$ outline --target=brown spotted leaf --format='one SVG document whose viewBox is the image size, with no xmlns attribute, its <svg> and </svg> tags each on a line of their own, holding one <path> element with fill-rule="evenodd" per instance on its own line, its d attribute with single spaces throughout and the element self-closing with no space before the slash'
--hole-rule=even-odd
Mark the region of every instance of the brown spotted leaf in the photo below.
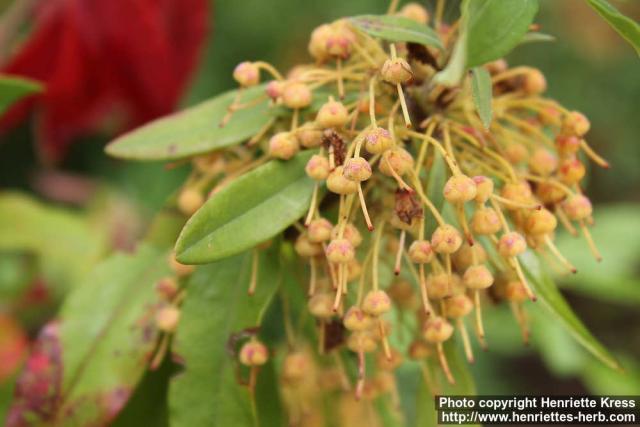
<svg viewBox="0 0 640 427">
<path fill-rule="evenodd" d="M 100 264 L 90 273 L 88 278 L 71 293 L 61 308 L 58 320 L 43 330 L 28 362 L 18 381 L 18 386 L 8 422 L 11 427 L 30 425 L 83 426 L 105 425 L 112 421 L 125 404 L 145 371 L 148 358 L 158 337 L 153 318 L 159 303 L 154 290 L 155 281 L 169 273 L 165 251 L 142 245 L 134 255 L 117 254 Z"/>
</svg>

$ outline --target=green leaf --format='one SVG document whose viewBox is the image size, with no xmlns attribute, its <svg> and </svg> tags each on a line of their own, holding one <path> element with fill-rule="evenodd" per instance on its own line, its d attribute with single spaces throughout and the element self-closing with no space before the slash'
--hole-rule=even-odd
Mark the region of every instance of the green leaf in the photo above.
<svg viewBox="0 0 640 427">
<path fill-rule="evenodd" d="M 0 114 L 1 114 L 14 103 L 25 97 L 42 91 L 43 87 L 41 83 L 37 81 L 16 76 L 0 75 Z"/>
<path fill-rule="evenodd" d="M 632 19 L 622 14 L 613 6 L 605 0 L 587 0 L 591 7 L 621 36 L 640 54 L 640 25 Z"/>
<path fill-rule="evenodd" d="M 474 103 L 485 129 L 488 129 L 492 119 L 492 85 L 490 73 L 485 68 L 479 67 L 475 67 L 472 71 L 472 90 Z"/>
<path fill-rule="evenodd" d="M 435 47 L 442 49 L 444 48 L 436 32 L 432 29 L 425 25 L 404 17 L 389 15 L 362 15 L 350 18 L 350 22 L 356 27 L 362 31 L 374 37 L 378 37 L 385 40 L 397 42 L 412 42 Z"/>
<path fill-rule="evenodd" d="M 501 58 L 511 51 L 522 39 L 527 32 L 529 26 L 533 21 L 538 9 L 538 0 L 469 0 L 468 20 L 467 67 L 474 67 Z"/>
<path fill-rule="evenodd" d="M 445 204 L 445 201 L 442 189 L 444 186 L 447 179 L 447 168 L 446 163 L 438 151 L 433 155 L 435 156 L 432 164 L 428 171 L 428 179 L 426 189 L 425 188 L 426 194 L 432 202 L 438 211 L 442 211 Z M 433 215 L 427 215 L 425 219 L 425 231 L 427 236 L 431 236 L 437 227 L 437 223 Z"/>
<path fill-rule="evenodd" d="M 600 205 L 595 213 L 597 226 L 591 228 L 591 233 L 603 257 L 601 262 L 596 261 L 584 241 L 584 237 L 573 237 L 567 233 L 559 235 L 556 243 L 561 252 L 567 255 L 579 272 L 575 275 L 565 275 L 556 279 L 565 287 L 573 292 L 588 295 L 599 300 L 605 300 L 624 305 L 640 305 L 640 281 L 637 277 L 636 266 L 640 264 L 640 204 Z"/>
<path fill-rule="evenodd" d="M 188 285 L 188 293 L 182 308 L 182 316 L 173 344 L 173 351 L 184 363 L 184 370 L 171 381 L 169 395 L 170 423 L 172 427 L 193 426 L 257 426 L 256 415 L 252 409 L 247 388 L 238 384 L 236 376 L 236 358 L 227 349 L 232 338 L 246 329 L 258 327 L 280 283 L 277 254 L 279 247 L 275 246 L 269 252 L 260 254 L 256 292 L 252 297 L 247 294 L 251 271 L 251 253 L 245 253 L 197 268 Z M 258 390 L 265 390 L 259 382 L 265 379 L 258 375 Z"/>
<path fill-rule="evenodd" d="M 518 44 L 521 45 L 530 43 L 545 42 L 553 42 L 557 39 L 553 36 L 548 34 L 537 32 L 527 32 L 522 38 Z"/>
<path fill-rule="evenodd" d="M 614 369 L 621 369 L 618 363 L 602 344 L 592 335 L 573 311 L 564 298 L 553 281 L 543 269 L 537 257 L 530 250 L 520 257 L 524 271 L 538 299 L 537 303 L 543 306 L 557 321 L 557 323 L 567 330 L 575 340 L 576 340 L 586 349 L 608 366 Z"/>
<path fill-rule="evenodd" d="M 271 118 L 267 99 L 251 107 L 236 111 L 229 122 L 223 127 L 218 126 L 238 93 L 234 90 L 220 95 L 210 100 L 185 110 L 157 120 L 123 135 L 112 142 L 106 148 L 106 152 L 115 157 L 139 160 L 165 160 L 182 158 L 208 152 L 240 143 L 257 133 Z M 264 95 L 264 84 L 242 91 L 241 103 L 250 102 Z"/>
<path fill-rule="evenodd" d="M 71 293 L 61 309 L 58 319 L 44 328 L 33 353 L 39 362 L 32 364 L 34 371 L 25 371 L 21 379 L 24 392 L 15 398 L 13 410 L 28 418 L 33 417 L 49 425 L 68 426 L 107 425 L 120 411 L 145 372 L 149 355 L 156 344 L 155 312 L 159 303 L 154 287 L 156 281 L 169 273 L 167 252 L 142 245 L 134 255 L 116 254 L 97 266 L 82 284 Z M 30 392 L 34 378 L 48 386 L 44 397 Z M 47 369 L 41 369 L 43 359 L 46 363 Z M 38 413 L 30 412 L 37 407 Z"/>
<path fill-rule="evenodd" d="M 304 168 L 312 152 L 306 151 L 287 161 L 273 160 L 238 178 L 214 195 L 192 216 L 183 229 L 176 244 L 177 257 L 180 262 L 190 264 L 206 263 L 239 253 L 278 234 L 303 215 L 309 205 L 314 184 L 312 180 L 306 176 Z"/>
<path fill-rule="evenodd" d="M 22 251 L 35 254 L 39 259 L 44 276 L 59 286 L 60 290 L 68 289 L 82 280 L 100 258 L 106 246 L 106 236 L 92 229 L 87 220 L 80 215 L 63 209 L 45 205 L 24 194 L 16 192 L 2 192 L 0 196 L 0 250 L 9 251 Z"/>
<path fill-rule="evenodd" d="M 446 67 L 435 75 L 433 79 L 435 83 L 441 84 L 449 87 L 458 85 L 462 79 L 467 68 L 468 32 L 468 0 L 464 0 L 461 5 L 461 13 L 459 35 Z"/>
</svg>

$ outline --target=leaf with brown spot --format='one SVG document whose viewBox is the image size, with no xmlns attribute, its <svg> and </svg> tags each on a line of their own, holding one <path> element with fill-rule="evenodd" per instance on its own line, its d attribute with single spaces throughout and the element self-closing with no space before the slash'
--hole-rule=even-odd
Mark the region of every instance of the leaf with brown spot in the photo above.
<svg viewBox="0 0 640 427">
<path fill-rule="evenodd" d="M 135 254 L 116 254 L 100 264 L 90 273 L 86 281 L 71 293 L 61 308 L 58 322 L 45 327 L 32 356 L 18 381 L 19 385 L 11 411 L 11 427 L 41 423 L 59 426 L 87 426 L 109 424 L 121 410 L 146 369 L 148 357 L 155 345 L 157 334 L 154 324 L 154 314 L 159 302 L 154 289 L 155 281 L 169 273 L 166 251 L 142 245 Z"/>
</svg>

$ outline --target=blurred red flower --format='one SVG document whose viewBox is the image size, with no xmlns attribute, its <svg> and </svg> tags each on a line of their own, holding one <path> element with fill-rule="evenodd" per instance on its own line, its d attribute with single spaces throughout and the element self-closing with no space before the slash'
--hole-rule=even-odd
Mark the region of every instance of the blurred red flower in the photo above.
<svg viewBox="0 0 640 427">
<path fill-rule="evenodd" d="M 170 112 L 175 108 L 197 61 L 207 31 L 208 0 L 47 0 L 40 2 L 36 11 L 33 30 L 24 44 L 1 70 L 6 73 L 21 75 L 42 81 L 46 87 L 45 93 L 20 104 L 7 113 L 2 121 L 3 129 L 23 120 L 29 112 L 35 109 L 37 137 L 44 155 L 53 160 L 61 157 L 72 140 L 102 125 L 107 115 L 115 113 L 122 122 L 119 130 L 124 130 Z"/>
</svg>

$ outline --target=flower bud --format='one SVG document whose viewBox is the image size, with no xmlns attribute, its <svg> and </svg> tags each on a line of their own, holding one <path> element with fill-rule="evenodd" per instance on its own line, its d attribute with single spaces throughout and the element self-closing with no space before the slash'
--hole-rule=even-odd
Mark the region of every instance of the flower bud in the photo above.
<svg viewBox="0 0 640 427">
<path fill-rule="evenodd" d="M 502 72 L 506 71 L 508 68 L 508 63 L 503 59 L 500 59 L 484 64 L 484 66 L 491 75 L 495 75 Z"/>
<path fill-rule="evenodd" d="M 381 75 L 384 80 L 392 84 L 400 84 L 408 82 L 413 76 L 411 68 L 407 61 L 401 58 L 395 58 L 393 59 L 387 59 L 384 63 L 381 70 Z"/>
<path fill-rule="evenodd" d="M 260 80 L 260 72 L 258 66 L 251 62 L 245 61 L 237 65 L 233 72 L 233 78 L 237 81 L 240 86 L 245 87 L 249 87 L 254 86 L 258 84 Z"/>
<path fill-rule="evenodd" d="M 536 196 L 545 204 L 553 204 L 557 203 L 561 201 L 566 197 L 566 193 L 563 189 L 552 183 L 548 182 L 542 182 L 537 185 L 536 191 Z"/>
<path fill-rule="evenodd" d="M 429 14 L 427 10 L 423 6 L 418 3 L 414 2 L 410 2 L 405 5 L 401 9 L 398 14 L 399 15 L 412 20 L 419 23 L 423 24 L 427 24 L 429 20 Z"/>
<path fill-rule="evenodd" d="M 425 342 L 421 340 L 414 340 L 410 345 L 408 351 L 409 358 L 413 360 L 421 360 L 426 358 L 432 355 L 433 351 L 431 347 Z"/>
<path fill-rule="evenodd" d="M 501 191 L 501 195 L 505 198 L 515 202 L 526 204 L 527 203 L 531 203 L 533 201 L 531 188 L 526 181 L 520 181 L 518 182 L 509 182 L 504 184 Z M 509 205 L 505 205 L 506 208 L 512 210 L 519 209 Z"/>
<path fill-rule="evenodd" d="M 354 248 L 359 246 L 362 242 L 362 237 L 357 227 L 351 223 L 347 223 L 344 227 L 342 237 L 348 240 L 352 244 Z M 339 236 L 340 232 L 340 225 L 335 225 L 332 231 L 331 238 L 336 240 Z"/>
<path fill-rule="evenodd" d="M 312 101 L 312 93 L 310 88 L 305 83 L 293 82 L 285 85 L 282 97 L 285 106 L 292 109 L 299 109 L 308 107 Z"/>
<path fill-rule="evenodd" d="M 557 169 L 558 165 L 558 160 L 554 153 L 544 148 L 540 148 L 535 150 L 529 160 L 529 168 L 535 173 L 542 176 L 549 176 Z"/>
<path fill-rule="evenodd" d="M 526 242 L 523 236 L 517 232 L 509 232 L 502 235 L 498 243 L 498 251 L 502 256 L 507 258 L 514 257 L 521 254 L 525 252 L 527 247 Z"/>
<path fill-rule="evenodd" d="M 282 366 L 282 376 L 285 381 L 296 383 L 306 378 L 310 370 L 314 368 L 313 360 L 305 351 L 297 351 L 290 353 L 284 358 Z"/>
<path fill-rule="evenodd" d="M 558 173 L 560 180 L 564 183 L 570 186 L 579 183 L 586 174 L 586 170 L 584 164 L 580 160 L 575 157 L 565 159 L 561 164 Z"/>
<path fill-rule="evenodd" d="M 328 189 L 334 193 L 342 195 L 355 194 L 358 190 L 358 184 L 354 181 L 347 179 L 344 175 L 344 170 L 343 166 L 338 166 L 330 173 L 327 179 L 326 184 Z"/>
<path fill-rule="evenodd" d="M 344 22 L 338 22 L 333 25 L 333 31 L 329 33 L 326 44 L 327 53 L 332 56 L 344 59 L 347 59 L 351 54 L 355 40 L 355 36 L 353 33 Z"/>
<path fill-rule="evenodd" d="M 526 289 L 522 282 L 518 280 L 511 280 L 506 283 L 504 291 L 504 297 L 509 301 L 521 303 L 530 300 Z"/>
<path fill-rule="evenodd" d="M 311 157 L 307 163 L 305 167 L 305 171 L 308 176 L 316 181 L 320 181 L 325 180 L 329 176 L 330 170 L 329 162 L 327 158 L 323 156 L 315 154 Z"/>
<path fill-rule="evenodd" d="M 563 121 L 561 130 L 562 134 L 567 135 L 572 135 L 582 137 L 589 131 L 590 127 L 590 123 L 586 116 L 581 113 L 577 111 L 572 111 L 566 115 Z"/>
<path fill-rule="evenodd" d="M 522 144 L 513 142 L 506 145 L 505 150 L 505 155 L 508 161 L 513 164 L 517 164 L 527 159 L 529 154 L 527 148 Z"/>
<path fill-rule="evenodd" d="M 307 230 L 309 241 L 315 243 L 320 243 L 325 241 L 330 240 L 333 226 L 327 219 L 319 218 L 310 222 Z"/>
<path fill-rule="evenodd" d="M 427 277 L 426 284 L 427 292 L 429 299 L 441 299 L 449 295 L 449 277 L 447 273 L 440 273 L 436 274 L 432 274 Z"/>
<path fill-rule="evenodd" d="M 484 263 L 487 259 L 487 253 L 481 244 L 477 243 L 472 246 L 467 242 L 464 242 L 458 251 L 452 255 L 452 260 L 455 268 L 459 271 L 464 271 L 470 266 L 474 264 L 474 260 L 477 263 Z"/>
<path fill-rule="evenodd" d="M 575 154 L 580 150 L 581 140 L 577 136 L 573 135 L 561 135 L 556 136 L 555 144 L 558 151 L 561 155 L 566 156 Z"/>
<path fill-rule="evenodd" d="M 434 232 L 432 236 L 431 242 L 433 250 L 438 253 L 451 254 L 457 251 L 460 247 L 462 243 L 462 237 L 459 231 L 451 225 L 447 224 L 438 227 Z"/>
<path fill-rule="evenodd" d="M 239 356 L 240 363 L 246 366 L 258 366 L 262 365 L 266 363 L 268 359 L 268 351 L 265 345 L 256 339 L 252 339 L 246 343 L 242 346 L 240 351 Z"/>
<path fill-rule="evenodd" d="M 173 333 L 176 329 L 180 318 L 180 312 L 178 308 L 171 305 L 170 305 L 160 308 L 156 314 L 156 325 L 160 331 L 169 333 Z"/>
<path fill-rule="evenodd" d="M 533 235 L 545 235 L 553 232 L 557 225 L 557 218 L 548 210 L 543 208 L 543 209 L 532 211 L 527 218 L 524 227 L 527 233 Z"/>
<path fill-rule="evenodd" d="M 428 263 L 432 261 L 434 257 L 434 252 L 430 242 L 427 240 L 416 240 L 410 245 L 408 253 L 410 260 L 414 263 L 421 264 Z"/>
<path fill-rule="evenodd" d="M 330 293 L 320 292 L 315 294 L 309 299 L 308 304 L 308 308 L 311 314 L 315 317 L 321 319 L 328 319 L 334 315 L 333 304 L 334 304 L 333 297 Z"/>
<path fill-rule="evenodd" d="M 291 132 L 280 132 L 273 135 L 269 141 L 269 155 L 272 157 L 284 160 L 288 160 L 297 154 L 299 150 L 299 145 L 297 140 Z"/>
<path fill-rule="evenodd" d="M 540 94 L 546 90 L 547 86 L 546 79 L 544 75 L 540 70 L 533 68 L 529 68 L 523 76 L 522 88 L 525 93 L 529 95 L 535 95 Z"/>
<path fill-rule="evenodd" d="M 378 154 L 382 153 L 391 148 L 394 144 L 389 131 L 383 128 L 379 127 L 375 127 L 367 132 L 365 138 L 365 147 L 368 152 L 372 154 Z"/>
<path fill-rule="evenodd" d="M 395 147 L 386 151 L 382 154 L 382 158 L 380 162 L 379 169 L 382 173 L 388 176 L 392 176 L 390 166 L 399 175 L 404 175 L 412 169 L 414 165 L 414 161 L 410 153 L 404 149 L 399 147 Z"/>
<path fill-rule="evenodd" d="M 492 179 L 485 176 L 479 175 L 472 178 L 476 186 L 476 192 L 475 201 L 478 203 L 484 203 L 489 200 L 489 199 L 493 193 L 494 187 L 494 183 Z"/>
<path fill-rule="evenodd" d="M 361 276 L 360 275 L 362 270 L 362 266 L 356 258 L 352 259 L 347 265 L 347 281 L 350 282 L 356 279 Z"/>
<path fill-rule="evenodd" d="M 343 238 L 332 240 L 328 245 L 326 249 L 326 253 L 327 257 L 330 262 L 338 264 L 343 263 L 347 263 L 353 259 L 355 255 L 355 251 L 354 247 L 349 240 Z"/>
<path fill-rule="evenodd" d="M 397 280 L 386 290 L 389 296 L 395 305 L 402 309 L 413 310 L 417 308 L 419 301 L 414 291 L 413 286 L 406 281 L 402 280 Z"/>
<path fill-rule="evenodd" d="M 449 339 L 453 332 L 453 327 L 447 320 L 439 316 L 435 316 L 428 319 L 425 323 L 423 327 L 423 336 L 426 341 L 432 343 L 441 343 Z"/>
<path fill-rule="evenodd" d="M 171 277 L 166 277 L 161 279 L 156 283 L 155 288 L 157 294 L 162 298 L 167 301 L 171 301 L 177 294 L 180 288 L 175 278 Z"/>
<path fill-rule="evenodd" d="M 312 31 L 308 47 L 308 50 L 311 56 L 318 61 L 322 61 L 326 60 L 330 56 L 327 49 L 327 42 L 331 36 L 333 32 L 333 30 L 331 26 L 327 24 L 323 24 Z"/>
<path fill-rule="evenodd" d="M 347 340 L 347 347 L 352 351 L 358 353 L 364 353 L 373 352 L 377 346 L 376 341 L 372 334 L 367 331 L 359 331 L 351 333 Z"/>
<path fill-rule="evenodd" d="M 447 181 L 444 187 L 443 192 L 445 199 L 451 203 L 463 203 L 474 199 L 477 194 L 477 189 L 474 180 L 463 174 L 451 176 Z"/>
<path fill-rule="evenodd" d="M 285 83 L 277 80 L 272 80 L 266 85 L 265 92 L 269 98 L 275 101 L 283 95 Z"/>
<path fill-rule="evenodd" d="M 370 165 L 367 160 L 361 157 L 355 157 L 347 160 L 344 165 L 343 173 L 346 178 L 352 181 L 359 182 L 365 181 L 369 179 L 372 174 L 372 170 Z"/>
<path fill-rule="evenodd" d="M 470 225 L 474 234 L 483 235 L 491 235 L 497 233 L 501 228 L 501 223 L 497 213 L 492 207 L 482 207 L 476 209 L 472 217 Z"/>
<path fill-rule="evenodd" d="M 294 247 L 297 254 L 302 257 L 312 257 L 317 256 L 322 254 L 323 248 L 321 244 L 311 242 L 307 234 L 300 234 L 296 240 Z"/>
<path fill-rule="evenodd" d="M 481 265 L 473 265 L 467 268 L 463 276 L 463 281 L 464 285 L 470 289 L 478 290 L 485 289 L 491 286 L 494 282 L 494 278 L 492 274 L 486 266 L 479 264 Z"/>
<path fill-rule="evenodd" d="M 363 302 L 362 307 L 364 312 L 372 316 L 379 316 L 388 312 L 391 310 L 391 300 L 385 291 L 379 290 L 375 291 L 369 291 L 366 295 Z"/>
<path fill-rule="evenodd" d="M 371 328 L 373 324 L 372 318 L 361 309 L 356 306 L 352 306 L 345 314 L 343 319 L 343 323 L 346 329 L 350 331 L 363 331 L 367 330 Z"/>
<path fill-rule="evenodd" d="M 562 207 L 567 215 L 568 219 L 579 221 L 591 216 L 592 212 L 592 205 L 590 201 L 586 196 L 579 194 L 574 194 L 562 203 Z"/>
<path fill-rule="evenodd" d="M 390 352 L 390 358 L 387 358 L 383 351 L 378 353 L 376 359 L 376 366 L 382 370 L 389 371 L 394 370 L 401 366 L 403 361 L 403 355 L 397 350 L 391 347 Z"/>
<path fill-rule="evenodd" d="M 179 194 L 177 203 L 179 211 L 182 213 L 189 216 L 194 214 L 204 203 L 204 197 L 201 192 L 195 189 L 191 188 L 184 188 Z"/>
<path fill-rule="evenodd" d="M 464 294 L 460 294 L 458 295 L 454 295 L 449 298 L 445 300 L 445 312 L 448 317 L 454 318 L 458 318 L 463 317 L 469 314 L 473 308 L 473 303 L 469 297 Z"/>
<path fill-rule="evenodd" d="M 304 125 L 295 131 L 295 135 L 299 142 L 302 147 L 309 148 L 313 148 L 318 147 L 322 144 L 323 138 L 323 134 L 322 130 L 316 128 L 311 124 L 309 123 Z"/>
<path fill-rule="evenodd" d="M 322 128 L 331 128 L 344 126 L 349 120 L 349 114 L 343 103 L 336 101 L 329 101 L 322 105 L 317 114 L 315 122 Z"/>
</svg>

